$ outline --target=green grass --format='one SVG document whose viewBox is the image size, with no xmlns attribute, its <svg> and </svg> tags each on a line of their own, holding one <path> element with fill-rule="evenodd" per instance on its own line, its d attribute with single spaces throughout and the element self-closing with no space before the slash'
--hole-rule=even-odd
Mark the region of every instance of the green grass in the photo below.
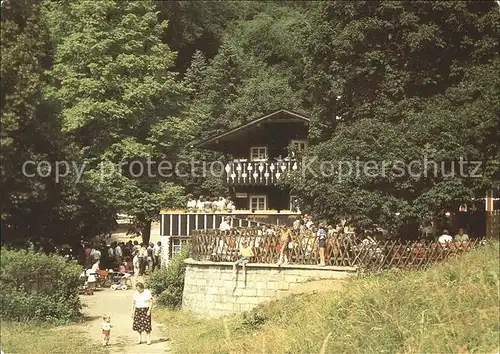
<svg viewBox="0 0 500 354">
<path fill-rule="evenodd" d="M 333 293 L 293 296 L 261 306 L 245 316 L 241 315 L 212 320 L 204 320 L 179 311 L 161 310 L 157 319 L 163 323 L 172 341 L 171 346 L 174 353 L 294 353 L 480 353 L 496 353 L 500 350 L 499 291 L 499 242 L 494 242 L 459 258 L 422 272 L 392 271 L 382 275 L 350 280 L 344 290 Z"/>
<path fill-rule="evenodd" d="M 1 321 L 1 336 L 0 343 L 5 354 L 87 354 L 108 353 L 105 349 L 93 344 L 93 339 L 89 338 L 86 333 L 76 328 L 75 325 L 57 327 L 40 324 L 26 324 Z"/>
</svg>

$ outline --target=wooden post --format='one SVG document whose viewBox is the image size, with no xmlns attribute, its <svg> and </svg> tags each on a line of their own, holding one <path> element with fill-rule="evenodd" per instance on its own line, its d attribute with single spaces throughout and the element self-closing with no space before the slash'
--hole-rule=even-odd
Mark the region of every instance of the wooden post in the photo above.
<svg viewBox="0 0 500 354">
<path fill-rule="evenodd" d="M 500 238 L 500 211 L 487 211 L 486 214 L 486 237 L 491 238 L 496 238 L 496 239 Z"/>
</svg>

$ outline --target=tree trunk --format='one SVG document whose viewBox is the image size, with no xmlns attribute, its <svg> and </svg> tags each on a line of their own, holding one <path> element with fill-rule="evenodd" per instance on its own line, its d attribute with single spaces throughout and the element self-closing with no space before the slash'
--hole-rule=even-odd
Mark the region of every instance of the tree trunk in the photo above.
<svg viewBox="0 0 500 354">
<path fill-rule="evenodd" d="M 149 244 L 151 235 L 151 227 L 152 221 L 150 220 L 143 220 L 145 221 L 141 222 L 141 226 L 140 230 L 141 232 L 143 243 L 147 245 Z"/>
</svg>

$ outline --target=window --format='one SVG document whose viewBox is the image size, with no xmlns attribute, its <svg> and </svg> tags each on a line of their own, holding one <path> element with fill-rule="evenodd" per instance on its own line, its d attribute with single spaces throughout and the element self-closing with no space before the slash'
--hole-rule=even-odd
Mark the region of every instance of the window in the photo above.
<svg viewBox="0 0 500 354">
<path fill-rule="evenodd" d="M 307 149 L 308 145 L 308 144 L 307 140 L 292 140 L 291 143 L 293 145 L 295 152 L 300 153 Z"/>
<path fill-rule="evenodd" d="M 179 254 L 183 247 L 184 247 L 187 245 L 188 241 L 187 239 L 183 239 L 176 238 L 172 239 L 172 257 L 173 257 L 178 254 Z"/>
<path fill-rule="evenodd" d="M 259 147 L 251 147 L 250 152 L 250 157 L 251 161 L 262 161 L 267 160 L 268 156 L 267 155 L 267 147 L 263 146 Z"/>
<path fill-rule="evenodd" d="M 267 196 L 265 195 L 252 195 L 249 200 L 250 202 L 250 207 L 249 205 L 250 210 L 266 210 L 267 208 Z"/>
</svg>

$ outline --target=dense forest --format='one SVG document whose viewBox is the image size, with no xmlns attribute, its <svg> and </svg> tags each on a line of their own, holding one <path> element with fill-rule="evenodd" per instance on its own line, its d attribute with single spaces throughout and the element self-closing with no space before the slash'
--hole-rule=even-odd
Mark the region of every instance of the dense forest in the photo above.
<svg viewBox="0 0 500 354">
<path fill-rule="evenodd" d="M 147 240 L 151 224 L 162 208 L 182 206 L 187 192 L 215 195 L 225 188 L 216 178 L 137 176 L 115 167 L 124 162 L 157 160 L 215 159 L 219 156 L 189 149 L 189 143 L 282 108 L 310 115 L 310 147 L 305 155 L 318 157 L 318 161 L 366 160 L 421 161 L 423 157 L 448 163 L 464 160 L 481 162 L 476 178 L 460 176 L 395 177 L 393 173 L 381 176 L 291 175 L 284 182 L 299 197 L 307 212 L 331 220 L 345 218 L 360 224 L 396 225 L 437 215 L 447 207 L 458 207 L 499 186 L 500 59 L 498 55 L 500 32 L 500 6 L 494 1 L 223 2 L 96 1 L 2 0 L 1 11 L 1 115 L 2 241 L 10 243 L 49 236 L 56 242 L 97 236 L 113 230 L 118 212 L 134 216 L 136 228 Z"/>
</svg>

